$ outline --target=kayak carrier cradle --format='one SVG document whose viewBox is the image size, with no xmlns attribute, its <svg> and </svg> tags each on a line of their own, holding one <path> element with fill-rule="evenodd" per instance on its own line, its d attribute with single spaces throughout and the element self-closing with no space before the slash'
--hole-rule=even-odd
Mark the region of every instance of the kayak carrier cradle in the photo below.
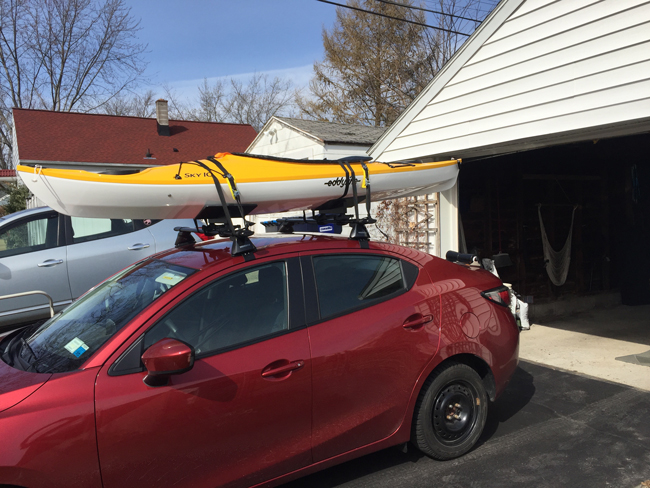
<svg viewBox="0 0 650 488">
<path fill-rule="evenodd" d="M 295 227 L 308 226 L 331 226 L 338 229 L 345 224 L 351 226 L 350 239 L 359 241 L 361 248 L 370 248 L 368 243 L 370 235 L 365 225 L 377 222 L 371 215 L 371 193 L 370 176 L 366 162 L 373 158 L 363 156 L 351 156 L 332 161 L 339 164 L 345 173 L 344 190 L 342 197 L 326 202 L 315 210 L 309 218 L 304 211 L 302 217 L 289 217 L 277 219 L 271 223 L 262 223 L 268 232 L 292 233 Z M 176 178 L 180 180 L 180 172 L 183 164 L 195 164 L 206 170 L 212 176 L 220 201 L 220 205 L 206 205 L 194 219 L 195 228 L 179 227 L 173 229 L 179 232 L 175 245 L 180 246 L 196 243 L 192 232 L 202 233 L 208 236 L 217 236 L 230 238 L 233 242 L 231 252 L 233 256 L 242 255 L 247 261 L 255 258 L 253 254 L 257 249 L 250 239 L 254 232 L 248 228 L 255 224 L 244 218 L 255 209 L 256 205 L 241 203 L 241 195 L 236 186 L 234 178 L 216 158 L 210 157 L 206 159 L 215 164 L 216 170 L 199 161 L 192 161 L 180 164 Z M 364 179 L 362 185 L 365 190 L 365 195 L 360 201 L 365 201 L 367 217 L 359 217 L 359 205 L 360 199 L 357 190 L 358 180 L 351 163 L 360 163 L 364 172 Z M 237 204 L 227 204 L 221 186 L 215 174 L 215 170 L 228 184 Z M 232 217 L 243 219 L 243 226 L 233 224 Z M 354 207 L 354 216 L 346 214 L 347 208 Z M 352 189 L 352 198 L 348 197 L 350 185 Z M 205 224 L 199 225 L 199 220 L 204 220 Z"/>
<path fill-rule="evenodd" d="M 370 209 L 371 199 L 371 192 L 370 177 L 366 162 L 373 158 L 362 156 L 351 156 L 332 161 L 339 164 L 345 172 L 344 192 L 341 197 L 327 202 L 315 209 L 318 213 L 311 211 L 309 218 L 304 211 L 302 217 L 291 217 L 279 218 L 273 221 L 261 223 L 265 226 L 267 233 L 276 231 L 281 233 L 290 234 L 296 230 L 324 232 L 321 228 L 331 226 L 326 232 L 339 233 L 342 226 L 347 225 L 351 226 L 350 239 L 359 241 L 362 248 L 369 248 L 368 242 L 371 237 L 365 225 L 375 223 L 376 219 L 372 218 Z M 360 198 L 357 191 L 358 179 L 350 163 L 360 163 L 364 172 L 364 179 L 362 185 L 365 189 L 365 196 Z M 359 213 L 359 201 L 365 201 L 366 211 L 366 217 L 360 218 Z M 348 207 L 354 207 L 354 216 L 345 214 Z M 348 197 L 349 187 L 352 186 L 352 198 Z"/>
<path fill-rule="evenodd" d="M 175 247 L 196 243 L 195 239 L 190 233 L 199 232 L 211 237 L 215 236 L 226 237 L 232 241 L 231 256 L 243 255 L 246 261 L 254 259 L 254 253 L 257 249 L 250 239 L 254 232 L 248 228 L 255 224 L 244 219 L 257 205 L 241 204 L 241 195 L 236 186 L 235 179 L 215 157 L 210 157 L 206 159 L 215 164 L 218 170 L 211 168 L 200 161 L 192 161 L 180 164 L 176 178 L 180 180 L 180 172 L 183 164 L 194 164 L 203 168 L 211 175 L 219 197 L 220 205 L 205 205 L 194 219 L 195 228 L 183 227 L 174 228 L 179 232 L 175 243 Z M 226 180 L 237 204 L 227 204 L 221 186 L 215 174 L 215 170 Z M 232 217 L 242 218 L 243 226 L 233 224 Z M 207 223 L 199 226 L 198 220 L 203 220 Z"/>
</svg>

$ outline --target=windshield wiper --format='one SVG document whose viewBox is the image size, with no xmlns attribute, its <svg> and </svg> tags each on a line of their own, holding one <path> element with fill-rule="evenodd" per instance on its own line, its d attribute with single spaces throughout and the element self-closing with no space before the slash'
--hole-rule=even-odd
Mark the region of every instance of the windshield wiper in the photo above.
<svg viewBox="0 0 650 488">
<path fill-rule="evenodd" d="M 29 345 L 24 337 L 20 337 L 21 346 L 22 344 L 24 350 L 26 350 L 30 354 L 33 359 L 33 363 L 34 363 L 38 360 L 33 350 Z"/>
</svg>

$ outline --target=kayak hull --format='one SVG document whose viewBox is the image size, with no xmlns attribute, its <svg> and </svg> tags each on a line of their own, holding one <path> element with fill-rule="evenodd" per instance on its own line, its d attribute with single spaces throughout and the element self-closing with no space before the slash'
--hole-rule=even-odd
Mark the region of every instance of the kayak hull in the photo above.
<svg viewBox="0 0 650 488">
<path fill-rule="evenodd" d="M 195 218 L 205 205 L 220 205 L 218 194 L 211 176 L 189 182 L 172 178 L 159 180 L 154 183 L 144 183 L 133 175 L 109 176 L 74 170 L 54 170 L 19 166 L 18 171 L 29 190 L 46 204 L 61 213 L 81 217 L 104 218 L 160 219 Z M 268 181 L 252 181 L 244 176 L 239 178 L 236 169 L 226 166 L 236 179 L 242 204 L 257 205 L 250 214 L 264 214 L 315 209 L 326 203 L 343 197 L 345 189 L 345 175 L 341 166 L 329 164 L 330 175 L 321 174 L 314 177 Z M 423 166 L 417 170 L 386 172 L 385 165 L 381 165 L 382 173 L 373 174 L 374 165 L 370 164 L 371 200 L 375 201 L 426 194 L 446 190 L 454 185 L 458 172 L 458 166 L 455 161 L 435 166 Z M 357 191 L 360 198 L 365 196 L 363 173 L 360 166 L 355 168 Z M 235 204 L 231 189 L 223 178 L 218 177 L 228 204 Z M 353 192 L 351 183 L 345 198 L 352 197 Z"/>
</svg>

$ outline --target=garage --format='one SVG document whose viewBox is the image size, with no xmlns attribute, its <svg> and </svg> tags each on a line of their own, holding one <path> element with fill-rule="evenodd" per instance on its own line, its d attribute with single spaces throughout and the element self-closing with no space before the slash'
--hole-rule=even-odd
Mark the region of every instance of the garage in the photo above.
<svg viewBox="0 0 650 488">
<path fill-rule="evenodd" d="M 650 235 L 648 218 L 650 173 L 650 2 L 637 0 L 599 1 L 581 0 L 503 0 L 420 95 L 368 152 L 380 161 L 463 159 L 457 186 L 441 194 L 438 223 L 441 255 L 449 248 L 504 258 L 506 265 L 498 268 L 501 277 L 532 305 L 531 313 L 535 319 L 618 303 L 637 305 L 650 303 L 649 268 L 642 252 Z"/>
<path fill-rule="evenodd" d="M 650 238 L 650 167 L 648 159 L 649 134 L 631 136 L 588 141 L 465 161 L 459 176 L 459 212 L 464 246 L 470 252 L 485 256 L 508 254 L 513 264 L 498 268 L 501 277 L 532 303 L 555 301 L 578 296 L 611 295 L 612 290 L 619 290 L 621 302 L 628 305 L 650 304 L 650 267 L 643 255 Z M 560 255 L 554 256 L 544 252 L 545 238 L 549 247 Z M 559 276 L 549 277 L 548 267 L 554 268 Z"/>
</svg>

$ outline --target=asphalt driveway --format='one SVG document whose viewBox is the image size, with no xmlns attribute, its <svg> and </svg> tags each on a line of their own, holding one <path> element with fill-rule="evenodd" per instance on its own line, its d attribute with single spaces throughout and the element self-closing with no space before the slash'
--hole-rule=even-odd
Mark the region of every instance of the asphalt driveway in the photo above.
<svg viewBox="0 0 650 488">
<path fill-rule="evenodd" d="M 287 484 L 283 488 L 311 487 L 407 487 L 412 488 L 442 486 L 449 488 L 472 487 L 533 487 L 537 488 L 617 486 L 634 488 L 650 478 L 650 392 L 569 373 L 522 361 L 507 390 L 496 403 L 492 404 L 483 436 L 474 450 L 460 459 L 444 462 L 432 461 L 410 446 L 408 454 L 392 448 L 384 450 Z"/>
</svg>

